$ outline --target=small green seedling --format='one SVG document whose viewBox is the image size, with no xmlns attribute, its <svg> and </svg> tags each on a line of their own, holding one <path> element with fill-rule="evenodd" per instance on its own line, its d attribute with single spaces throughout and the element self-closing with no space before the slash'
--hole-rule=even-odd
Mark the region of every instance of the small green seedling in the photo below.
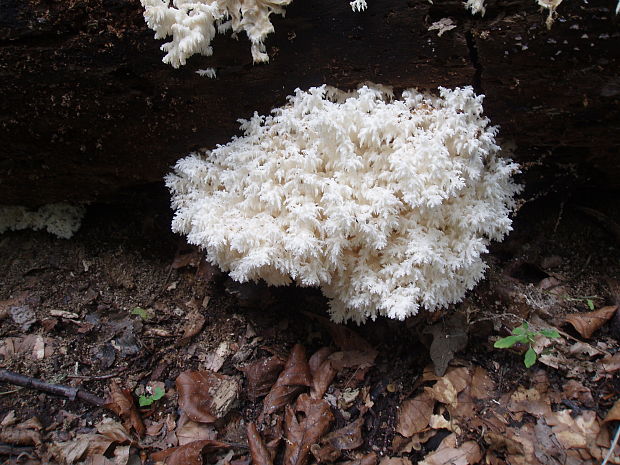
<svg viewBox="0 0 620 465">
<path fill-rule="evenodd" d="M 595 309 L 595 304 L 593 300 L 601 298 L 595 295 L 593 296 L 587 296 L 569 297 L 565 297 L 565 300 L 570 301 L 585 301 L 586 305 L 588 306 L 589 310 L 594 311 Z"/>
<path fill-rule="evenodd" d="M 524 359 L 524 363 L 527 368 L 531 367 L 536 362 L 538 355 L 533 348 L 536 337 L 540 336 L 544 336 L 551 339 L 559 338 L 560 336 L 559 332 L 554 329 L 545 329 L 538 331 L 530 330 L 527 322 L 523 322 L 523 324 L 512 331 L 512 335 L 501 339 L 495 342 L 494 347 L 502 349 L 505 348 L 510 348 L 517 344 L 522 344 L 528 346 L 528 349 L 525 354 Z"/>
<path fill-rule="evenodd" d="M 140 307 L 135 307 L 131 312 L 132 315 L 137 315 L 143 320 L 148 320 L 151 316 L 148 312 L 148 311 Z"/>
<path fill-rule="evenodd" d="M 159 387 L 155 387 L 153 393 L 149 395 L 140 395 L 138 401 L 140 407 L 150 406 L 156 401 L 161 399 L 165 394 L 165 390 L 161 387 L 157 386 Z"/>
</svg>

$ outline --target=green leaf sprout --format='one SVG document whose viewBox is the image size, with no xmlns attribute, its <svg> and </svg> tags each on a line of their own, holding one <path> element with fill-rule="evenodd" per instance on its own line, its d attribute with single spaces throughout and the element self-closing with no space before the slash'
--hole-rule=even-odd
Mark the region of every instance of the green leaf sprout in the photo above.
<svg viewBox="0 0 620 465">
<path fill-rule="evenodd" d="M 165 394 L 165 390 L 161 387 L 158 386 L 154 388 L 152 395 L 140 395 L 138 401 L 140 407 L 150 406 L 156 401 L 162 399 Z"/>
<path fill-rule="evenodd" d="M 517 344 L 527 345 L 528 349 L 525 353 L 524 358 L 524 365 L 528 368 L 534 365 L 538 357 L 538 355 L 534 349 L 533 346 L 537 337 L 542 336 L 552 339 L 559 338 L 560 336 L 559 332 L 554 329 L 543 329 L 539 331 L 531 330 L 527 322 L 523 322 L 522 325 L 514 329 L 511 336 L 500 339 L 494 343 L 494 348 L 504 349 L 513 347 Z"/>
</svg>

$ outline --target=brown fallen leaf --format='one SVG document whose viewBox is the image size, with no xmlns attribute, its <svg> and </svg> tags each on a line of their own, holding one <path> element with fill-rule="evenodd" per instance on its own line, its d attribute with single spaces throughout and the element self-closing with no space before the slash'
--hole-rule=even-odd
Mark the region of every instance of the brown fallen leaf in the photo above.
<svg viewBox="0 0 620 465">
<path fill-rule="evenodd" d="M 57 461 L 66 465 L 70 465 L 78 461 L 85 455 L 92 437 L 96 435 L 83 435 L 72 441 L 56 442 L 49 445 L 48 449 Z"/>
<path fill-rule="evenodd" d="M 104 418 L 103 420 L 95 425 L 95 427 L 99 433 L 107 438 L 113 442 L 120 444 L 131 443 L 135 443 L 129 435 L 126 429 L 118 422 L 110 418 Z"/>
<path fill-rule="evenodd" d="M 297 400 L 294 409 L 289 406 L 286 407 L 285 414 L 285 426 L 286 444 L 283 461 L 284 465 L 305 465 L 308 460 L 311 446 L 319 442 L 320 438 L 327 432 L 334 418 L 329 405 L 326 400 L 318 399 L 313 399 L 307 394 L 301 394 Z M 302 412 L 305 416 L 299 421 L 296 415 L 297 412 Z"/>
<path fill-rule="evenodd" d="M 564 317 L 564 322 L 571 324 L 582 337 L 589 339 L 595 331 L 602 327 L 607 321 L 611 319 L 614 314 L 617 310 L 619 306 L 615 305 L 613 306 L 607 306 L 595 311 L 590 312 L 569 314 Z"/>
<path fill-rule="evenodd" d="M 609 422 L 612 421 L 620 421 L 620 399 L 618 400 L 616 400 L 616 401 L 612 407 L 608 412 L 603 421 L 603 423 Z"/>
<path fill-rule="evenodd" d="M 465 348 L 468 341 L 467 326 L 464 315 L 456 313 L 446 320 L 423 329 L 423 333 L 432 335 L 432 342 L 429 349 L 429 353 L 434 365 L 434 371 L 437 376 L 444 375 L 450 362 L 454 357 L 455 353 Z"/>
<path fill-rule="evenodd" d="M 317 444 L 311 444 L 310 450 L 315 459 L 320 463 L 332 463 L 336 461 L 341 455 L 341 451 L 336 448 L 329 443 L 321 445 Z"/>
<path fill-rule="evenodd" d="M 475 441 L 466 441 L 459 446 L 461 447 L 442 447 L 426 456 L 418 465 L 471 465 L 478 464 L 482 460 L 483 454 L 481 449 Z"/>
<path fill-rule="evenodd" d="M 202 465 L 203 461 L 202 457 L 203 453 L 208 453 L 231 447 L 228 443 L 214 440 L 202 440 L 190 443 L 183 446 L 174 447 L 151 454 L 151 459 L 155 462 L 163 462 L 167 465 Z"/>
<path fill-rule="evenodd" d="M 564 383 L 563 389 L 564 399 L 573 399 L 578 401 L 582 404 L 587 407 L 593 407 L 595 404 L 590 389 L 584 386 L 583 384 L 576 380 L 570 380 Z"/>
<path fill-rule="evenodd" d="M 334 369 L 339 370 L 346 368 L 352 368 L 367 369 L 373 366 L 378 352 L 374 350 L 365 351 L 353 350 L 343 351 L 336 352 L 330 355 L 329 358 Z"/>
<path fill-rule="evenodd" d="M 144 436 L 146 430 L 134 401 L 131 391 L 127 389 L 122 389 L 116 381 L 111 381 L 109 386 L 110 392 L 108 401 L 105 405 L 105 407 L 117 414 L 123 421 L 123 425 L 128 432 L 132 427 L 140 437 Z"/>
<path fill-rule="evenodd" d="M 606 373 L 612 373 L 616 371 L 620 370 L 620 352 L 616 352 L 614 355 L 604 358 L 600 360 L 600 364 Z"/>
<path fill-rule="evenodd" d="M 425 387 L 425 391 L 434 399 L 445 404 L 456 405 L 458 394 L 466 388 L 471 383 L 471 375 L 467 367 L 463 367 L 449 369 L 436 383 L 432 388 Z"/>
<path fill-rule="evenodd" d="M 361 413 L 359 417 L 354 421 L 343 427 L 330 433 L 320 441 L 325 444 L 330 444 L 336 451 L 351 450 L 355 449 L 363 445 L 362 428 L 364 421 L 363 413 Z"/>
<path fill-rule="evenodd" d="M 31 430 L 40 431 L 44 428 L 43 427 L 40 421 L 37 417 L 31 417 L 31 418 L 16 425 L 16 428 L 20 430 Z"/>
<path fill-rule="evenodd" d="M 2 442 L 14 445 L 32 445 L 37 446 L 41 444 L 41 435 L 38 431 L 32 430 L 24 430 L 13 427 L 3 427 L 0 431 L 0 442 Z"/>
<path fill-rule="evenodd" d="M 380 460 L 379 465 L 412 465 L 412 463 L 410 459 L 406 457 L 385 457 Z"/>
<path fill-rule="evenodd" d="M 113 461 L 109 459 L 102 454 L 93 454 L 83 461 L 80 465 L 118 465 Z"/>
<path fill-rule="evenodd" d="M 338 465 L 377 465 L 377 456 L 375 452 L 370 452 L 370 453 L 363 455 L 358 458 L 354 460 L 347 461 L 338 463 Z"/>
<path fill-rule="evenodd" d="M 190 420 L 184 413 L 181 420 L 179 419 L 175 433 L 178 440 L 178 445 L 181 446 L 200 440 L 212 440 L 217 438 L 217 432 L 213 427 Z"/>
<path fill-rule="evenodd" d="M 248 382 L 247 391 L 248 397 L 252 402 L 263 396 L 267 395 L 285 366 L 285 361 L 277 356 L 271 356 L 262 358 L 240 369 L 245 375 Z"/>
<path fill-rule="evenodd" d="M 480 366 L 476 366 L 472 376 L 470 390 L 470 394 L 473 399 L 484 400 L 494 398 L 495 394 L 495 382 L 490 377 L 486 369 Z"/>
<path fill-rule="evenodd" d="M 181 346 L 185 345 L 190 341 L 192 337 L 198 334 L 202 329 L 206 320 L 205 316 L 197 309 L 193 309 L 190 313 L 187 314 L 186 319 L 187 320 L 183 326 L 183 334 L 177 342 L 176 346 Z"/>
<path fill-rule="evenodd" d="M 399 455 L 406 453 L 410 453 L 413 451 L 420 451 L 425 443 L 437 434 L 439 430 L 429 429 L 420 433 L 415 433 L 411 438 L 406 438 L 400 435 L 395 435 L 392 444 L 392 452 Z"/>
<path fill-rule="evenodd" d="M 54 339 L 45 337 L 35 334 L 30 334 L 23 337 L 10 337 L 0 340 L 0 356 L 9 359 L 15 357 L 23 356 L 37 360 L 40 360 L 53 354 L 58 346 L 58 342 Z"/>
<path fill-rule="evenodd" d="M 184 371 L 176 379 L 179 406 L 191 420 L 204 423 L 212 423 L 226 415 L 230 410 L 237 399 L 240 388 L 240 382 L 234 377 L 208 371 Z"/>
<path fill-rule="evenodd" d="M 297 343 L 293 348 L 284 369 L 280 374 L 276 382 L 273 386 L 264 400 L 263 409 L 263 415 L 268 414 L 275 413 L 297 396 L 301 392 L 312 385 L 312 378 L 306 356 L 304 347 Z"/>
<path fill-rule="evenodd" d="M 309 366 L 312 377 L 311 397 L 318 399 L 322 398 L 335 377 L 338 371 L 332 366 L 332 362 L 328 358 L 332 351 L 330 348 L 325 347 L 320 349 L 311 356 L 309 362 Z"/>
<path fill-rule="evenodd" d="M 551 407 L 551 402 L 547 394 L 541 394 L 537 389 L 526 389 L 520 386 L 516 391 L 512 393 L 507 407 L 509 411 L 514 413 L 521 412 L 526 412 L 538 418 L 547 417 L 552 414 Z"/>
<path fill-rule="evenodd" d="M 271 453 L 267 448 L 254 422 L 247 423 L 247 433 L 248 443 L 252 459 L 253 465 L 273 465 L 273 459 Z"/>
<path fill-rule="evenodd" d="M 73 440 L 60 442 L 53 442 L 48 445 L 48 449 L 53 456 L 61 463 L 66 465 L 70 465 L 88 457 L 96 455 L 102 455 L 106 453 L 114 441 L 100 434 L 82 434 L 76 436 Z"/>
<path fill-rule="evenodd" d="M 587 410 L 582 411 L 581 415 L 573 416 L 572 410 L 567 409 L 555 412 L 546 418 L 547 424 L 551 426 L 556 438 L 566 449 L 575 448 L 587 448 L 589 445 L 594 444 L 600 429 L 599 421 L 596 417 L 596 412 Z"/>
<path fill-rule="evenodd" d="M 426 391 L 413 398 L 405 400 L 400 407 L 398 411 L 397 418 L 396 431 L 404 437 L 410 437 L 417 433 L 422 431 L 428 427 L 429 421 L 432 414 L 435 403 L 435 399 L 431 397 L 432 396 Z"/>
<path fill-rule="evenodd" d="M 263 430 L 261 431 L 261 435 L 266 446 L 271 456 L 276 458 L 280 444 L 284 437 L 284 420 L 283 415 L 273 415 L 270 419 L 269 423 L 263 425 Z"/>
<path fill-rule="evenodd" d="M 131 446 L 127 445 L 123 446 L 116 446 L 113 451 L 114 458 L 112 462 L 116 465 L 126 465 L 129 463 L 130 457 Z M 136 459 L 139 460 L 139 459 L 136 455 Z"/>
</svg>

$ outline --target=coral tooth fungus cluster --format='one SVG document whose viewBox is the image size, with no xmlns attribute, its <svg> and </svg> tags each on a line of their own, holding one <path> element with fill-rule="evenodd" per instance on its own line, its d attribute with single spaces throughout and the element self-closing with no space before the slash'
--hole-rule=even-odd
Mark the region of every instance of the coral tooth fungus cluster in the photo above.
<svg viewBox="0 0 620 465">
<path fill-rule="evenodd" d="M 359 322 L 381 315 L 399 319 L 416 314 L 421 306 L 431 311 L 459 301 L 483 276 L 486 266 L 482 259 L 490 240 L 501 240 L 511 229 L 510 216 L 519 187 L 511 180 L 519 166 L 499 156 L 500 147 L 495 143 L 496 130 L 482 114 L 482 96 L 476 96 L 471 88 L 439 89 L 439 97 L 408 89 L 397 101 L 386 87 L 368 85 L 349 93 L 325 86 L 296 91 L 285 107 L 275 109 L 270 116 L 255 115 L 240 125 L 245 135 L 205 153 L 193 153 L 177 162 L 174 172 L 166 177 L 175 213 L 173 228 L 204 249 L 208 258 L 238 281 L 263 280 L 275 286 L 294 282 L 303 286 L 319 286 L 330 301 L 330 312 L 335 321 L 353 320 Z"/>
</svg>

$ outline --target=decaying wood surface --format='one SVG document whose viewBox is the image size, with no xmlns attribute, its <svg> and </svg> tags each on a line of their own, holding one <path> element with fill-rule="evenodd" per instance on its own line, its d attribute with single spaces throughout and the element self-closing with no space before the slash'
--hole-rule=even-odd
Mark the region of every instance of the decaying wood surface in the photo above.
<svg viewBox="0 0 620 465">
<path fill-rule="evenodd" d="M 549 32 L 545 25 L 546 12 L 541 12 L 533 0 L 490 1 L 484 17 L 471 17 L 460 1 L 370 0 L 367 12 L 353 13 L 347 0 L 294 0 L 284 18 L 274 17 L 275 32 L 266 40 L 271 63 L 253 66 L 247 39 L 219 36 L 214 42 L 214 57 L 194 56 L 178 71 L 162 63 L 161 43 L 144 24 L 138 0 L 4 0 L 0 12 L 0 203 L 33 205 L 65 200 L 78 201 L 108 200 L 130 188 L 159 181 L 176 159 L 194 149 L 225 142 L 238 131 L 237 119 L 281 105 L 294 89 L 325 83 L 347 89 L 367 80 L 394 86 L 397 90 L 410 87 L 430 89 L 471 84 L 486 95 L 485 108 L 493 123 L 501 125 L 501 136 L 517 145 L 516 157 L 522 161 L 540 161 L 544 167 L 541 189 L 562 171 L 569 179 L 575 166 L 583 180 L 614 188 L 620 187 L 620 165 L 617 151 L 620 144 L 620 19 L 614 15 L 615 0 L 566 1 L 558 8 L 559 17 Z M 440 36 L 428 27 L 441 18 L 450 17 L 458 26 Z M 195 70 L 213 66 L 219 75 L 215 81 L 195 74 Z"/>
</svg>

